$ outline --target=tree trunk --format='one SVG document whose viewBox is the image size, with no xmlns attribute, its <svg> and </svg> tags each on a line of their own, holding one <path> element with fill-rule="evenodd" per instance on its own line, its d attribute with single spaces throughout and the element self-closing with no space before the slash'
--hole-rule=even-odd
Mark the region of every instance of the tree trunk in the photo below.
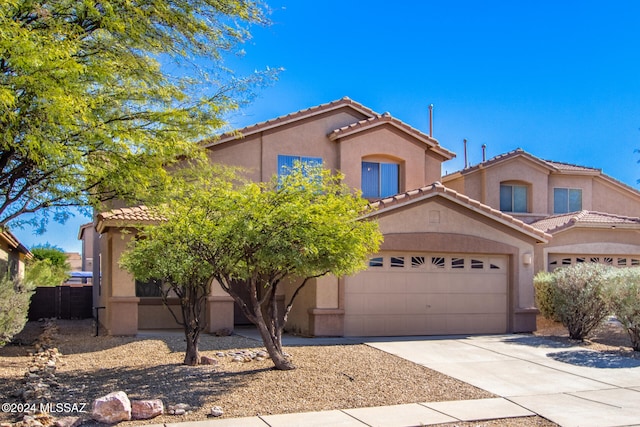
<svg viewBox="0 0 640 427">
<path fill-rule="evenodd" d="M 269 314 L 268 319 L 265 319 L 263 311 L 257 296 L 256 287 L 255 283 L 252 283 L 252 296 L 251 300 L 254 310 L 257 327 L 261 335 L 264 344 L 273 362 L 276 369 L 281 370 L 292 370 L 296 368 L 294 364 L 289 359 L 284 356 L 280 339 L 281 332 L 279 323 L 277 317 L 277 310 L 275 307 L 275 289 L 271 289 L 271 294 L 269 303 L 273 303 L 274 305 L 269 305 L 267 309 Z"/>
<path fill-rule="evenodd" d="M 277 337 L 269 333 L 269 331 L 262 315 L 259 315 L 259 319 L 256 325 L 261 335 L 264 344 L 273 362 L 276 369 L 281 370 L 291 370 L 296 369 L 295 365 L 285 356 L 280 345 L 277 342 Z"/>
<path fill-rule="evenodd" d="M 185 356 L 183 364 L 191 366 L 199 365 L 200 361 L 200 357 L 198 348 L 199 336 L 199 332 L 195 331 L 189 331 L 185 330 L 185 334 L 187 345 Z"/>
</svg>

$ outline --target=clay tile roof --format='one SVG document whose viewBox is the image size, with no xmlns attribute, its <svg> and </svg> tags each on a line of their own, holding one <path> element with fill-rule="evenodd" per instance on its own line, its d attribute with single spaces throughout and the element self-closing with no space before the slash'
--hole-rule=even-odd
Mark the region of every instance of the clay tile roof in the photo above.
<svg viewBox="0 0 640 427">
<path fill-rule="evenodd" d="M 555 215 L 535 222 L 531 225 L 539 229 L 548 233 L 553 233 L 562 231 L 575 226 L 594 227 L 604 227 L 608 228 L 620 226 L 627 227 L 640 228 L 640 218 L 636 217 L 631 217 L 606 213 L 583 210 L 581 211 L 564 214 Z"/>
<path fill-rule="evenodd" d="M 598 169 L 584 166 L 566 163 L 547 160 L 543 160 L 547 163 L 554 168 L 558 170 L 567 171 L 576 171 L 595 172 L 599 172 L 602 170 Z"/>
<path fill-rule="evenodd" d="M 292 122 L 308 117 L 347 106 L 357 111 L 366 116 L 371 117 L 377 116 L 377 113 L 361 104 L 346 97 L 344 97 L 338 100 L 301 110 L 242 128 L 235 131 L 225 133 L 216 137 L 203 141 L 202 145 L 206 148 L 225 142 L 238 139 L 284 124 Z"/>
<path fill-rule="evenodd" d="M 459 173 L 464 174 L 499 163 L 512 158 L 520 156 L 524 157 L 554 172 L 581 172 L 598 174 L 602 171 L 599 169 L 561 162 L 546 160 L 542 159 L 527 152 L 520 148 L 518 148 L 509 152 L 501 154 L 478 164 L 447 175 L 447 176 Z"/>
<path fill-rule="evenodd" d="M 100 233 L 102 233 L 106 227 L 131 227 L 146 224 L 150 224 L 164 220 L 164 218 L 155 214 L 145 206 L 134 206 L 136 207 L 131 207 L 116 209 L 101 213 L 97 215 L 97 219 L 96 230 Z"/>
<path fill-rule="evenodd" d="M 540 229 L 527 224 L 522 221 L 471 198 L 446 187 L 440 181 L 433 184 L 393 196 L 379 200 L 370 204 L 374 211 L 371 215 L 375 215 L 387 209 L 390 209 L 408 204 L 412 202 L 438 195 L 454 200 L 474 210 L 519 230 L 545 243 L 551 238 L 551 235 Z"/>
<path fill-rule="evenodd" d="M 441 155 L 447 159 L 451 159 L 455 157 L 454 153 L 440 146 L 439 142 L 432 137 L 391 116 L 387 111 L 383 114 L 374 116 L 334 130 L 329 135 L 329 139 L 333 141 L 355 134 L 364 130 L 379 126 L 384 124 L 388 124 L 397 128 L 423 142 Z"/>
</svg>

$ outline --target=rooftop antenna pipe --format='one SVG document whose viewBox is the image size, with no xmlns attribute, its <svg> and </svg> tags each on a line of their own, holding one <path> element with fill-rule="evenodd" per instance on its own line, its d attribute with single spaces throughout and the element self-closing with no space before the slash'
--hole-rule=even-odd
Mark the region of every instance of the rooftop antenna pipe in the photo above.
<svg viewBox="0 0 640 427">
<path fill-rule="evenodd" d="M 464 167 L 465 169 L 468 168 L 468 164 L 467 147 L 467 140 L 466 137 L 463 141 L 464 145 Z"/>
</svg>

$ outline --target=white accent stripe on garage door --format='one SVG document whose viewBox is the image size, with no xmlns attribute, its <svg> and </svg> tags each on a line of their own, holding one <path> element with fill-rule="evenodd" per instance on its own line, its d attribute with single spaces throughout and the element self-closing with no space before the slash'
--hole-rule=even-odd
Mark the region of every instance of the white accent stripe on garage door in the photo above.
<svg viewBox="0 0 640 427">
<path fill-rule="evenodd" d="M 345 336 L 437 335 L 454 334 L 501 333 L 507 332 L 508 301 L 507 290 L 508 265 L 506 256 L 489 257 L 480 255 L 459 254 L 405 253 L 380 253 L 370 260 L 369 268 L 361 273 L 348 277 L 345 282 Z"/>
</svg>

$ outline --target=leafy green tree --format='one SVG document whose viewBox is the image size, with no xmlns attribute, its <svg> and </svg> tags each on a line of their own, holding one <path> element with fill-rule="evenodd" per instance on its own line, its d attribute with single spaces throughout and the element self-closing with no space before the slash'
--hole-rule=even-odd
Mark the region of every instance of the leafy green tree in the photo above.
<svg viewBox="0 0 640 427">
<path fill-rule="evenodd" d="M 174 197 L 163 210 L 167 222 L 157 226 L 159 231 L 154 235 L 170 241 L 185 242 L 184 251 L 197 260 L 202 260 L 210 265 L 212 276 L 237 302 L 249 320 L 256 325 L 276 368 L 284 370 L 296 368 L 284 354 L 281 339 L 283 329 L 296 297 L 311 279 L 330 274 L 338 276 L 350 274 L 365 268 L 368 255 L 377 251 L 382 238 L 377 223 L 365 217 L 369 210 L 368 203 L 342 183 L 342 177 L 320 169 L 299 167 L 286 176 L 267 183 L 217 184 L 214 189 L 201 183 L 189 186 L 180 197 Z M 278 311 L 276 296 L 286 281 L 295 281 L 296 286 L 285 306 L 284 313 Z"/>
<path fill-rule="evenodd" d="M 70 277 L 71 266 L 68 264 L 66 256 L 63 250 L 55 246 L 48 244 L 32 247 L 30 250 L 33 255 L 33 259 L 27 261 L 25 268 L 25 275 L 23 281 L 31 286 L 57 286 L 61 284 Z"/>
<path fill-rule="evenodd" d="M 222 64 L 223 55 L 248 38 L 249 25 L 267 23 L 265 8 L 259 1 L 247 0 L 5 0 L 0 3 L 0 225 L 31 223 L 44 228 L 51 214 L 54 220 L 64 221 L 69 215 L 68 206 L 94 206 L 113 198 L 138 200 L 152 196 L 167 180 L 167 166 L 183 158 L 203 155 L 196 142 L 223 126 L 223 115 L 247 99 L 247 89 L 273 76 L 278 70 L 270 70 L 245 78 L 235 78 Z"/>
<path fill-rule="evenodd" d="M 201 362 L 198 347 L 200 335 L 207 327 L 206 298 L 210 295 L 213 273 L 211 265 L 201 258 L 190 247 L 189 235 L 182 232 L 191 227 L 188 217 L 180 217 L 174 209 L 178 203 L 174 201 L 170 206 L 165 205 L 152 208 L 159 217 L 169 218 L 169 220 L 158 225 L 145 227 L 136 235 L 127 251 L 120 258 L 120 265 L 134 275 L 136 279 L 147 282 L 154 281 L 159 288 L 164 305 L 168 308 L 176 323 L 183 327 L 187 345 L 183 364 L 196 365 Z M 230 188 L 233 172 L 220 168 L 196 168 L 177 171 L 173 178 L 172 199 L 183 201 L 193 188 L 217 189 L 208 197 L 214 197 L 218 190 Z M 180 313 L 176 313 L 168 301 L 170 297 L 177 297 L 180 302 Z"/>
<path fill-rule="evenodd" d="M 67 261 L 67 257 L 63 249 L 48 243 L 46 244 L 40 245 L 32 247 L 30 250 L 36 260 L 50 260 L 51 265 L 63 268 L 67 270 L 68 272 L 71 268 Z"/>
<path fill-rule="evenodd" d="M 175 223 L 169 222 L 156 227 L 148 227 L 140 233 L 132 248 L 121 257 L 120 264 L 135 275 L 138 280 L 147 281 L 157 281 L 163 301 L 177 323 L 183 327 L 187 345 L 183 364 L 196 365 L 200 363 L 200 358 L 198 346 L 200 334 L 204 331 L 207 325 L 206 308 L 207 298 L 211 291 L 212 270 L 210 265 L 197 257 L 188 250 L 188 244 L 181 235 L 174 231 Z M 168 301 L 170 297 L 177 297 L 180 302 L 180 313 L 176 313 Z"/>
</svg>

